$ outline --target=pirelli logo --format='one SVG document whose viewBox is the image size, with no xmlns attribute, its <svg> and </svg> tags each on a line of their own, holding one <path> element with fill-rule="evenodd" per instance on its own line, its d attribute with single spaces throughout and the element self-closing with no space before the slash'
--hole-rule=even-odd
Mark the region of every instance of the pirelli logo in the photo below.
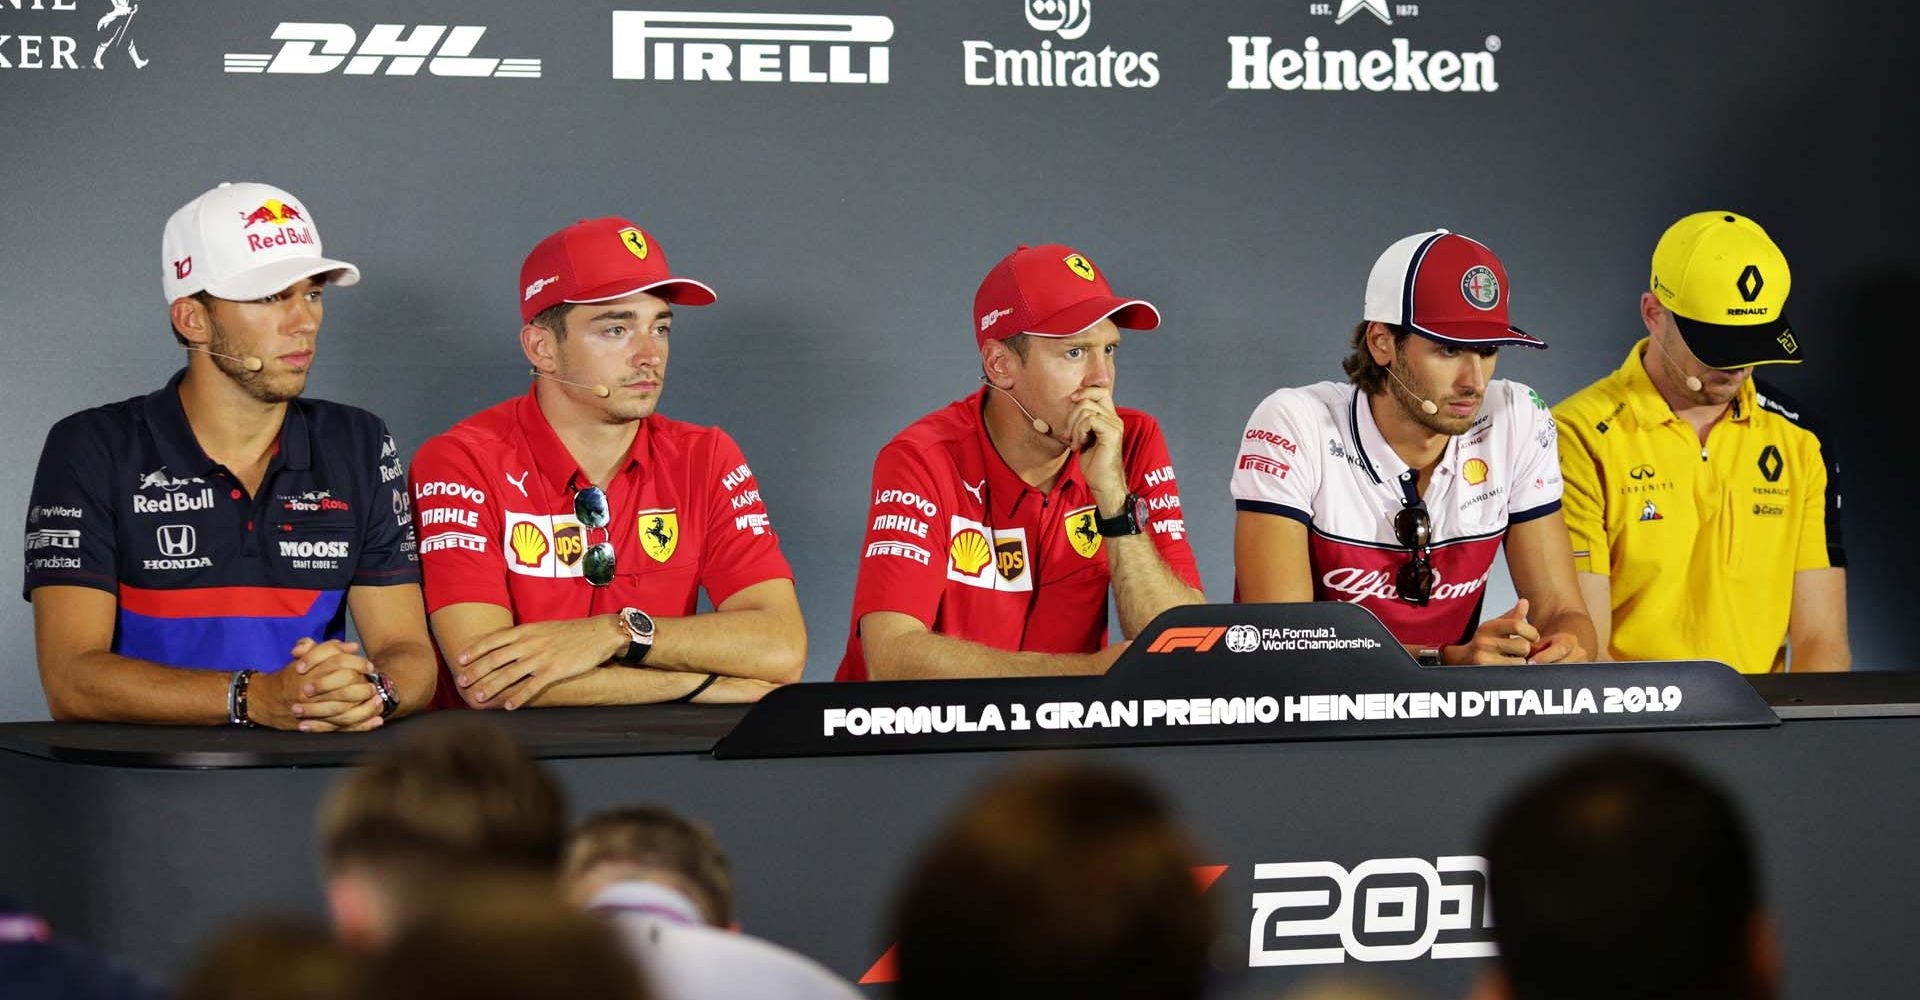
<svg viewBox="0 0 1920 1000">
<path fill-rule="evenodd" d="M 1151 654 L 1167 653 L 1182 650 L 1190 650 L 1194 652 L 1206 652 L 1212 649 L 1226 632 L 1226 626 L 1213 627 L 1180 627 L 1170 628 L 1160 634 L 1148 648 L 1147 652 Z"/>
</svg>

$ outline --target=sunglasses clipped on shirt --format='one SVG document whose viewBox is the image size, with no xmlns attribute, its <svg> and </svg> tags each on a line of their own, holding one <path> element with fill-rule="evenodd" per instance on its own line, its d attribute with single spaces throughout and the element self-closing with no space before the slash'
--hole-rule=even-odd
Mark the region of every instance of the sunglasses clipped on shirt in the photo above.
<svg viewBox="0 0 1920 1000">
<path fill-rule="evenodd" d="M 1431 537 L 1431 519 L 1423 501 L 1415 500 L 1404 507 L 1395 515 L 1393 525 L 1396 538 L 1400 544 L 1410 550 L 1410 559 L 1399 570 L 1396 576 L 1396 591 L 1400 598 L 1419 607 L 1426 607 L 1431 597 L 1433 573 L 1430 553 Z"/>
<path fill-rule="evenodd" d="M 607 530 L 610 521 L 610 506 L 605 492 L 597 486 L 590 486 L 574 492 L 574 510 L 576 518 L 585 529 Z M 599 587 L 608 585 L 614 577 L 616 565 L 616 553 L 609 534 L 608 539 L 589 546 L 583 554 L 583 575 L 592 586 Z"/>
</svg>

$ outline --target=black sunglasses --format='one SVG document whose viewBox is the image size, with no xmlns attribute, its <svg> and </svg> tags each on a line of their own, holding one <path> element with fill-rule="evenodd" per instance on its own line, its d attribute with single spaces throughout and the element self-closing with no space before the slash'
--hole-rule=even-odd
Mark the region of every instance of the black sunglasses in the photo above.
<svg viewBox="0 0 1920 1000">
<path fill-rule="evenodd" d="M 574 510 L 576 518 L 584 528 L 606 530 L 610 520 L 610 508 L 605 492 L 597 486 L 590 486 L 574 492 Z M 616 554 L 610 539 L 589 546 L 583 554 L 583 576 L 595 587 L 608 585 L 615 575 Z"/>
<path fill-rule="evenodd" d="M 1425 607 L 1429 603 L 1432 589 L 1432 568 L 1430 555 L 1431 533 L 1431 521 L 1423 501 L 1416 501 L 1397 512 L 1393 524 L 1396 537 L 1400 544 L 1411 551 L 1411 558 L 1399 570 L 1396 577 L 1396 589 L 1400 598 L 1420 607 Z"/>
</svg>

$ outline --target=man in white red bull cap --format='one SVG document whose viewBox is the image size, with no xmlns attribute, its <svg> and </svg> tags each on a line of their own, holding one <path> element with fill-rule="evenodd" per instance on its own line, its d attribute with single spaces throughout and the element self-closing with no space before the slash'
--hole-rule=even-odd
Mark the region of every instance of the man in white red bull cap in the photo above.
<svg viewBox="0 0 1920 1000">
<path fill-rule="evenodd" d="M 39 665 L 49 709 L 55 718 L 158 723 L 259 725 L 319 732 L 372 729 L 394 714 L 424 707 L 433 693 L 434 671 L 398 447 L 379 417 L 358 408 L 301 397 L 317 355 L 325 286 L 357 283 L 356 267 L 325 256 L 313 212 L 291 193 L 263 183 L 231 183 L 209 190 L 172 214 L 163 233 L 162 279 L 173 335 L 187 353 L 187 365 L 157 392 L 76 413 L 52 427 L 37 471 L 27 520 L 25 591 L 34 605 Z M 361 641 L 344 640 L 349 608 Z"/>
<path fill-rule="evenodd" d="M 755 700 L 776 685 L 800 679 L 807 644 L 795 588 L 755 477 L 739 447 L 724 430 L 670 419 L 660 412 L 676 306 L 707 306 L 717 299 L 710 286 L 670 271 L 663 246 L 625 218 L 608 217 L 576 222 L 541 240 L 525 258 L 515 290 L 522 318 L 517 341 L 535 377 L 527 393 L 477 413 L 423 445 L 411 469 L 429 614 L 449 675 L 440 703 L 481 708 Z M 695 614 L 703 588 L 714 611 Z"/>
<path fill-rule="evenodd" d="M 1250 602 L 1340 600 L 1368 607 L 1423 664 L 1517 664 L 1586 659 L 1596 648 L 1595 634 L 1575 582 L 1567 527 L 1560 512 L 1561 482 L 1553 420 L 1544 402 L 1524 384 L 1492 378 L 1500 346 L 1547 346 L 1509 323 L 1507 271 L 1488 248 L 1466 237 L 1439 229 L 1398 240 L 1376 261 L 1368 280 L 1364 315 L 1343 365 L 1349 381 L 1279 389 L 1256 407 L 1244 431 L 1230 485 L 1236 504 L 1236 598 Z M 1512 609 L 1483 623 L 1482 604 L 1491 561 L 1503 542 L 1520 602 Z"/>
<path fill-rule="evenodd" d="M 1167 607 L 1204 601 L 1166 442 L 1153 416 L 1114 404 L 1119 329 L 1152 330 L 1161 319 L 1150 302 L 1116 296 L 1095 264 L 1068 246 L 1020 246 L 992 268 L 976 292 L 973 329 L 983 369 L 981 390 L 913 422 L 878 455 L 848 642 L 836 679 L 849 680 L 1104 672 L 1125 645 L 1107 645 L 1109 590 L 1127 639 Z"/>
</svg>

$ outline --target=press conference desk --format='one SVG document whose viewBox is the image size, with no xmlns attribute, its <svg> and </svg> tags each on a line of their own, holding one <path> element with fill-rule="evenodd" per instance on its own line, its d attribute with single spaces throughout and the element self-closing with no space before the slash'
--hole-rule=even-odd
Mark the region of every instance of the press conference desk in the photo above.
<svg viewBox="0 0 1920 1000">
<path fill-rule="evenodd" d="M 368 735 L 319 737 L 261 731 L 32 723 L 0 726 L 0 888 L 46 916 L 57 929 L 171 977 L 215 927 L 240 915 L 269 911 L 324 912 L 314 863 L 314 807 L 344 767 L 406 735 L 411 722 Z M 856 981 L 883 955 L 889 894 L 916 846 L 980 778 L 1035 755 L 1021 750 L 720 760 L 709 752 L 746 712 L 735 707 L 655 707 L 530 711 L 492 716 L 564 780 L 576 813 L 643 800 L 660 800 L 712 823 L 734 859 L 745 928 L 810 953 Z M 1731 787 L 1754 820 L 1787 949 L 1790 997 L 1893 996 L 1909 992 L 1917 964 L 1909 930 L 1920 881 L 1920 799 L 1913 776 L 1920 753 L 1920 674 L 1756 678 L 1752 683 L 1782 720 L 1766 727 L 1644 732 L 1630 738 L 1692 759 Z M 1252 949 L 1257 863 L 1331 860 L 1350 870 L 1366 859 L 1404 859 L 1411 870 L 1474 851 L 1482 817 L 1513 781 L 1567 752 L 1619 736 L 1559 733 L 1084 748 L 1064 751 L 1138 768 L 1166 790 L 1198 835 L 1207 863 L 1227 867 L 1208 891 L 1234 944 L 1221 950 L 1247 984 L 1269 992 L 1328 965 L 1248 965 L 1252 952 L 1296 956 L 1298 941 L 1269 923 Z M 1367 972 L 1412 984 L 1431 997 L 1460 995 L 1480 960 L 1423 958 L 1367 965 Z"/>
</svg>

